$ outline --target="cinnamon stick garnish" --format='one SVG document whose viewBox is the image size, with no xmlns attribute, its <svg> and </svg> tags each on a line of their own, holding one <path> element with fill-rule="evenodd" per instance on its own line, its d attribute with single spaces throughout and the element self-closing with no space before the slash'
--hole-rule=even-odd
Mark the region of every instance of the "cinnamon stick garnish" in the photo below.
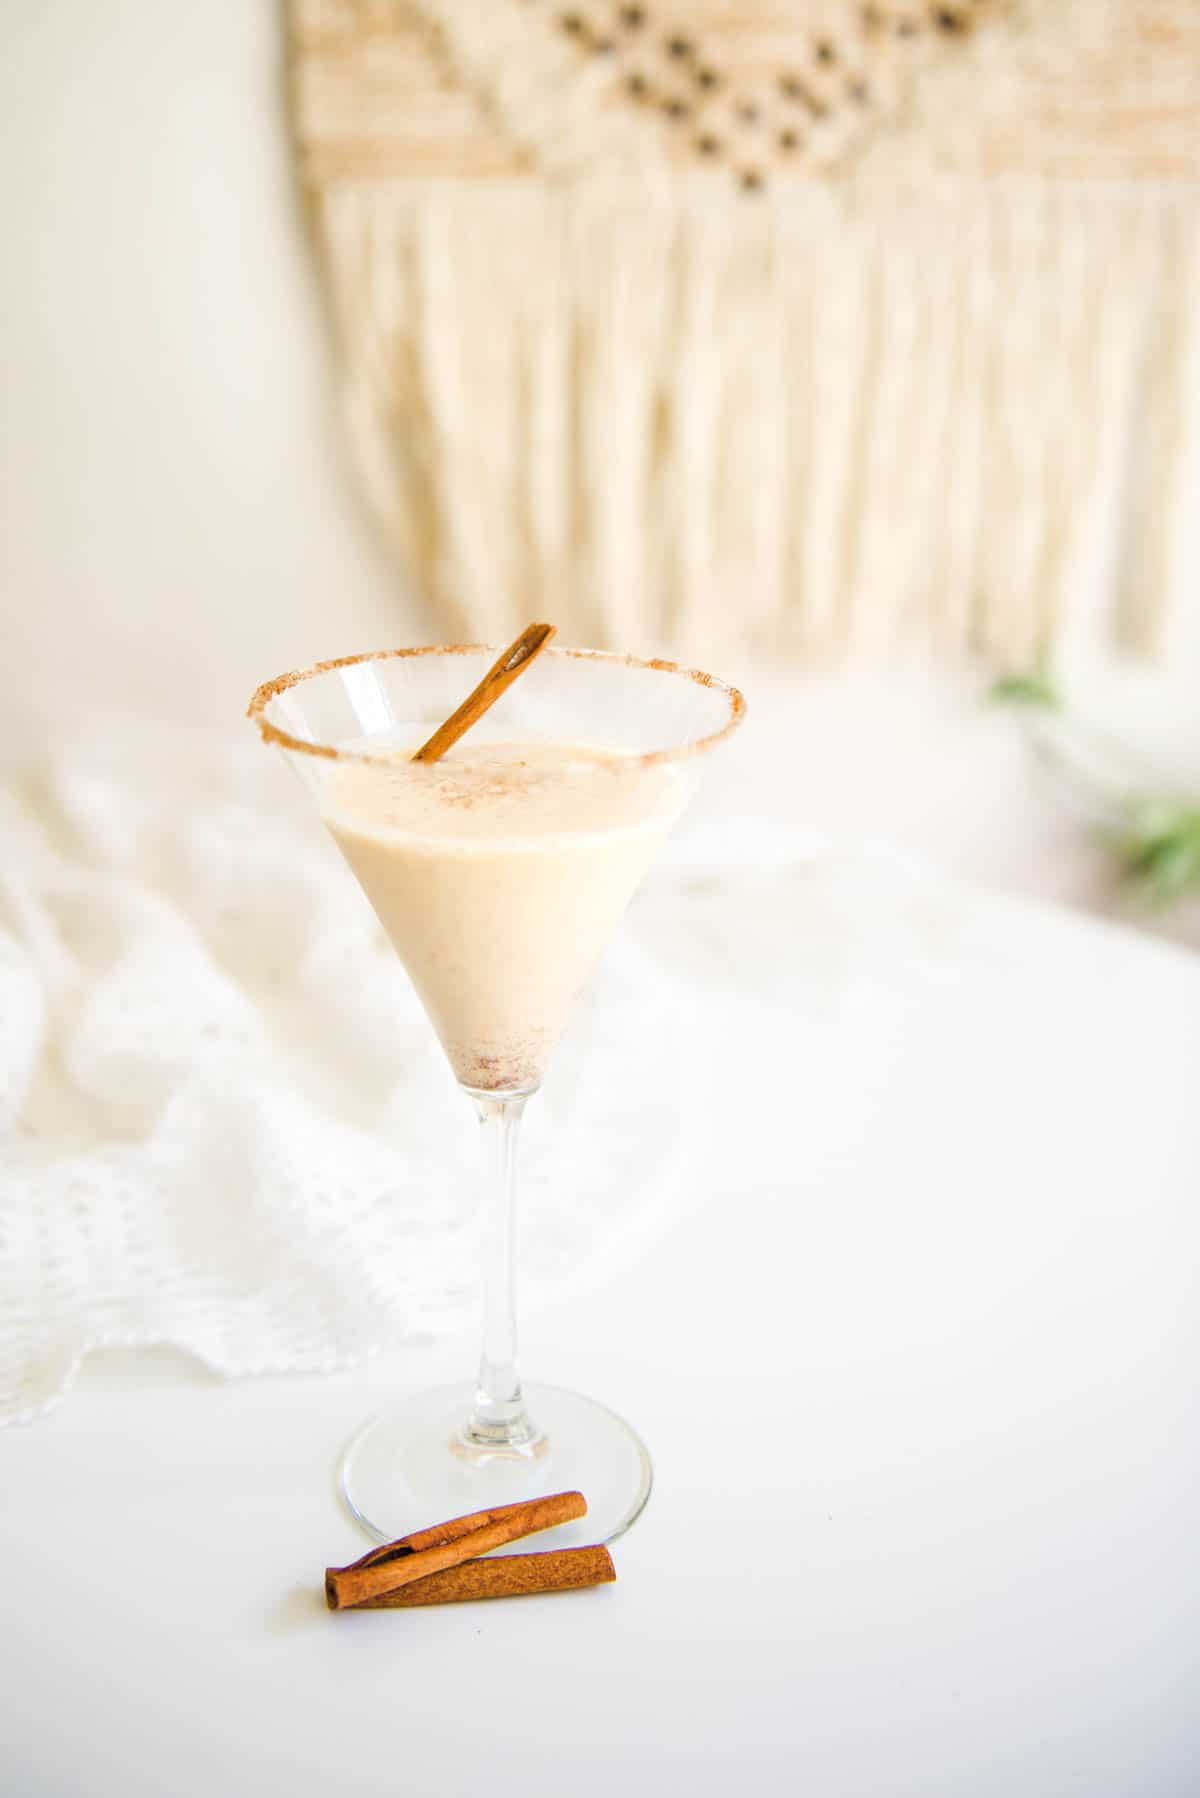
<svg viewBox="0 0 1200 1798">
<path fill-rule="evenodd" d="M 608 1549 L 601 1546 L 588 1546 L 475 1560 L 425 1576 L 391 1592 L 360 1602 L 354 1610 L 410 1607 L 530 1595 L 554 1591 L 584 1588 L 616 1580 L 616 1573 Z"/>
<path fill-rule="evenodd" d="M 341 1569 L 331 1570 L 340 1574 L 375 1565 L 456 1540 L 493 1522 L 516 1515 L 525 1514 L 531 1501 L 519 1501 L 485 1509 L 441 1522 L 370 1550 L 354 1562 Z"/>
<path fill-rule="evenodd" d="M 584 1516 L 588 1507 L 582 1493 L 571 1491 L 495 1508 L 435 1525 L 372 1551 L 347 1567 L 326 1569 L 325 1581 L 326 1599 L 330 1610 L 353 1607 L 383 1596 L 424 1577 L 451 1568 L 519 1538 Z"/>
<path fill-rule="evenodd" d="M 555 634 L 556 626 L 544 623 L 535 623 L 528 626 L 502 654 L 471 693 L 414 754 L 412 760 L 429 762 L 438 760 L 499 698 L 519 675 L 523 673 Z"/>
</svg>

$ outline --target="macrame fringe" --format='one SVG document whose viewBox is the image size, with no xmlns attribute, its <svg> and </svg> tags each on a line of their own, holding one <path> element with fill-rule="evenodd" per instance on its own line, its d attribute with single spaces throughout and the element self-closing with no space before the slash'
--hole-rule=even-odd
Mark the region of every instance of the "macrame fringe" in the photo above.
<svg viewBox="0 0 1200 1798">
<path fill-rule="evenodd" d="M 707 653 L 748 648 L 818 660 L 877 654 L 909 641 L 1024 667 L 1070 632 L 1108 633 L 1139 651 L 1153 650 L 1183 586 L 1182 514 L 1200 512 L 1195 376 L 1200 315 L 1200 232 L 1195 192 L 1183 185 L 941 180 L 881 205 L 877 187 L 807 185 L 745 202 L 718 176 L 672 185 L 598 179 L 580 183 L 333 182 L 316 215 L 347 358 L 345 400 L 353 452 L 411 576 L 457 631 L 504 641 L 533 616 L 553 615 L 572 639 Z"/>
</svg>

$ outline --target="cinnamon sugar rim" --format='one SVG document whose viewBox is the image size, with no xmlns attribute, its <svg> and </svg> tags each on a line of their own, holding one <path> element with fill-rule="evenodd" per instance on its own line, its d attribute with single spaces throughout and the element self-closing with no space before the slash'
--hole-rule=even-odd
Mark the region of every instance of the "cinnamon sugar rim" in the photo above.
<svg viewBox="0 0 1200 1798">
<path fill-rule="evenodd" d="M 245 713 L 257 726 L 264 740 L 289 750 L 331 759 L 388 766 L 391 757 L 299 739 L 265 717 L 266 708 L 274 698 L 309 679 L 338 669 L 374 661 L 432 655 L 500 654 L 500 646 L 477 644 L 421 646 L 366 652 L 319 662 L 306 669 L 285 673 L 258 686 Z M 597 661 L 680 676 L 727 698 L 730 712 L 720 730 L 674 747 L 644 753 L 629 759 L 642 766 L 684 759 L 707 751 L 732 733 L 744 716 L 746 704 L 740 690 L 705 672 L 663 659 L 646 659 L 617 652 L 549 646 L 540 653 L 545 656 Z"/>
</svg>

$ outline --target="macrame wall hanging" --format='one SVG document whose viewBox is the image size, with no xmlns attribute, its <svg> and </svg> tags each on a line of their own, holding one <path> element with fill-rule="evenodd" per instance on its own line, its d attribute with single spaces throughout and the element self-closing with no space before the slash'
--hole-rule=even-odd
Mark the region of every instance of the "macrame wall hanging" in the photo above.
<svg viewBox="0 0 1200 1798">
<path fill-rule="evenodd" d="M 294 126 L 340 350 L 349 439 L 380 518 L 446 634 L 505 640 L 532 616 L 555 616 L 567 639 L 713 655 L 734 646 L 813 660 L 880 652 L 910 640 L 1023 666 L 1080 632 L 1147 653 L 1169 648 L 1173 616 L 1200 600 L 1200 8 L 1190 0 L 899 0 L 862 5 L 845 0 L 291 0 Z"/>
</svg>

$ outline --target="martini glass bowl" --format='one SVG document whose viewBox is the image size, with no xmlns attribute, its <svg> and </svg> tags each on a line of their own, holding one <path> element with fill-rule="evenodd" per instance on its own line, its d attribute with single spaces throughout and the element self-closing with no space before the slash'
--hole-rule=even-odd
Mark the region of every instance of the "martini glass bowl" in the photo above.
<svg viewBox="0 0 1200 1798">
<path fill-rule="evenodd" d="M 343 1456 L 339 1479 L 346 1504 L 372 1540 L 387 1541 L 429 1521 L 555 1491 L 579 1489 L 588 1499 L 588 1520 L 557 1529 L 555 1542 L 611 1541 L 635 1521 L 650 1494 L 651 1462 L 638 1433 L 602 1403 L 556 1387 L 522 1384 L 515 1323 L 513 1230 L 518 1129 L 562 1025 L 656 850 L 686 806 L 708 753 L 732 733 L 745 709 L 737 690 L 695 669 L 592 651 L 548 648 L 439 764 L 419 764 L 437 819 L 428 836 L 388 825 L 390 783 L 413 780 L 410 757 L 489 669 L 498 651 L 484 645 L 386 651 L 349 657 L 276 678 L 258 689 L 248 710 L 265 740 L 283 750 L 309 791 L 409 971 L 455 1076 L 479 1119 L 483 1165 L 482 1344 L 476 1381 L 408 1395 L 360 1428 Z M 551 755 L 546 781 L 565 780 L 557 797 L 562 815 L 553 830 L 526 828 L 519 784 L 498 831 L 475 823 L 457 771 L 496 749 L 502 757 Z"/>
</svg>

